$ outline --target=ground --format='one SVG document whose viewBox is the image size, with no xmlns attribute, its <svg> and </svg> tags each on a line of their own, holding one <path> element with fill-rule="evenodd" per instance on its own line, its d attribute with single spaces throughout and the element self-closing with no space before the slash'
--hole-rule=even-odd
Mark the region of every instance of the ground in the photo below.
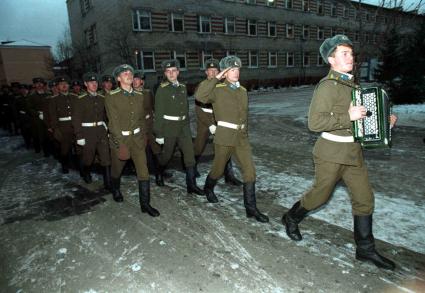
<svg viewBox="0 0 425 293">
<path fill-rule="evenodd" d="M 172 163 L 173 178 L 161 189 L 152 181 L 152 205 L 160 210 L 161 216 L 156 219 L 140 213 L 135 175 L 123 176 L 122 190 L 125 195 L 124 203 L 114 203 L 110 194 L 102 189 L 101 176 L 95 175 L 95 183 L 88 185 L 83 183 L 76 171 L 62 176 L 57 162 L 25 150 L 21 138 L 0 135 L 0 292 L 284 292 L 425 292 L 425 251 L 424 212 L 425 118 L 423 106 L 395 107 L 394 112 L 399 115 L 398 126 L 393 130 L 393 149 L 364 151 L 375 196 L 374 231 L 378 250 L 398 263 L 395 272 L 378 269 L 372 265 L 355 261 L 351 209 L 345 185 L 338 185 L 331 200 L 324 208 L 310 216 L 300 225 L 304 238 L 301 242 L 291 241 L 284 232 L 281 217 L 312 183 L 314 174 L 311 153 L 317 135 L 308 131 L 305 122 L 313 87 L 302 87 L 250 93 L 250 119 L 249 130 L 257 172 L 257 200 L 259 208 L 270 217 L 270 223 L 262 224 L 245 217 L 241 188 L 228 186 L 221 180 L 216 188 L 220 203 L 209 204 L 204 197 L 187 194 L 178 158 Z M 211 164 L 212 153 L 210 144 L 199 167 L 202 176 L 197 183 L 202 186 Z"/>
</svg>

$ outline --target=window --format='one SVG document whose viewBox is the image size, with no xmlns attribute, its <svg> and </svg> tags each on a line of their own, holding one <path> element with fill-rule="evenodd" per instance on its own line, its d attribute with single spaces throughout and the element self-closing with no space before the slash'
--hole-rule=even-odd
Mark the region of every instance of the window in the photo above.
<svg viewBox="0 0 425 293">
<path fill-rule="evenodd" d="M 294 25 L 292 24 L 286 24 L 286 38 L 294 38 Z"/>
<path fill-rule="evenodd" d="M 309 67 L 310 65 L 310 53 L 306 52 L 303 52 L 303 67 Z"/>
<path fill-rule="evenodd" d="M 258 52 L 256 51 L 249 51 L 249 63 L 248 67 L 251 68 L 258 68 Z"/>
<path fill-rule="evenodd" d="M 331 37 L 335 36 L 337 33 L 337 29 L 332 27 L 331 30 Z"/>
<path fill-rule="evenodd" d="M 294 53 L 292 52 L 287 52 L 286 55 L 286 67 L 294 67 Z"/>
<path fill-rule="evenodd" d="M 336 4 L 332 3 L 331 6 L 331 15 L 332 17 L 336 17 L 337 15 L 337 8 Z"/>
<path fill-rule="evenodd" d="M 276 68 L 277 66 L 277 52 L 273 51 L 275 52 L 268 52 L 268 67 L 271 68 Z"/>
<path fill-rule="evenodd" d="M 139 10 L 134 10 L 133 13 L 133 30 L 136 31 L 150 31 L 151 29 L 151 14 L 149 11 Z"/>
<path fill-rule="evenodd" d="M 137 55 L 137 65 L 139 69 L 141 69 L 146 72 L 154 72 L 155 70 L 155 63 L 154 52 L 152 51 L 140 51 L 140 54 Z"/>
<path fill-rule="evenodd" d="M 293 7 L 293 0 L 285 0 L 285 5 L 284 7 L 288 9 L 292 9 Z"/>
<path fill-rule="evenodd" d="M 224 33 L 229 34 L 234 34 L 235 32 L 235 17 L 227 17 L 225 18 L 224 29 Z"/>
<path fill-rule="evenodd" d="M 205 69 L 206 60 L 214 58 L 213 57 L 213 55 L 211 51 L 202 51 L 201 56 L 201 69 Z"/>
<path fill-rule="evenodd" d="M 198 27 L 198 32 L 203 33 L 210 33 L 211 31 L 211 18 L 208 16 L 199 16 Z"/>
<path fill-rule="evenodd" d="M 246 3 L 249 4 L 256 4 L 256 0 L 246 0 Z"/>
<path fill-rule="evenodd" d="M 323 15 L 323 13 L 324 15 L 323 10 L 324 5 L 323 7 L 323 2 L 324 1 L 321 0 L 317 1 L 317 14 L 319 15 Z"/>
<path fill-rule="evenodd" d="M 310 6 L 309 0 L 302 0 L 302 11 L 307 12 L 310 10 L 309 4 Z"/>
<path fill-rule="evenodd" d="M 183 32 L 184 30 L 184 16 L 183 14 L 171 13 L 169 27 L 170 31 L 175 32 Z"/>
<path fill-rule="evenodd" d="M 272 7 L 276 6 L 276 0 L 266 0 L 267 6 Z"/>
<path fill-rule="evenodd" d="M 345 5 L 343 8 L 343 16 L 344 18 L 348 18 L 349 16 L 349 10 Z"/>
<path fill-rule="evenodd" d="M 234 56 L 237 56 L 236 51 L 234 50 L 227 50 L 226 52 L 226 56 L 232 56 L 230 55 Z"/>
<path fill-rule="evenodd" d="M 309 39 L 309 31 L 310 27 L 305 25 L 303 27 L 303 39 Z"/>
<path fill-rule="evenodd" d="M 324 63 L 323 59 L 320 54 L 317 54 L 317 66 L 320 67 L 324 65 Z"/>
<path fill-rule="evenodd" d="M 257 35 L 257 21 L 255 20 L 248 20 L 247 23 L 247 29 L 248 35 L 255 36 Z"/>
<path fill-rule="evenodd" d="M 317 27 L 317 40 L 323 40 L 324 38 L 324 29 L 321 27 Z"/>
<path fill-rule="evenodd" d="M 277 35 L 276 23 L 274 22 L 268 22 L 268 36 L 271 37 L 276 37 Z"/>
<path fill-rule="evenodd" d="M 171 55 L 171 59 L 177 59 L 179 61 L 180 65 L 180 70 L 185 70 L 187 69 L 186 54 L 185 52 L 176 51 L 172 51 L 170 55 Z"/>
<path fill-rule="evenodd" d="M 97 43 L 97 39 L 96 24 L 94 24 L 88 28 L 84 31 L 86 43 L 86 46 L 89 47 Z"/>
<path fill-rule="evenodd" d="M 93 7 L 92 2 L 92 0 L 80 0 L 80 7 L 82 15 L 85 16 L 89 10 Z"/>
</svg>

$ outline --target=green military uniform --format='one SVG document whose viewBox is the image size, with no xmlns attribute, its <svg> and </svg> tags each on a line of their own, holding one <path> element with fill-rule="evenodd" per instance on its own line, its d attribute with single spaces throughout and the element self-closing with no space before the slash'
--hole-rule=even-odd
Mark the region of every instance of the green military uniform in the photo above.
<svg viewBox="0 0 425 293">
<path fill-rule="evenodd" d="M 142 91 L 144 97 L 143 101 L 145 113 L 145 130 L 147 142 L 150 147 L 151 148 L 154 155 L 157 155 L 161 153 L 161 147 L 155 142 L 155 138 L 153 129 L 154 119 L 154 97 L 151 91 L 148 89 L 143 88 Z"/>
<path fill-rule="evenodd" d="M 48 117 L 44 117 L 44 113 L 49 102 L 47 98 L 50 94 L 47 92 L 39 92 L 35 91 L 29 95 L 27 108 L 30 114 L 32 121 L 32 132 L 34 147 L 35 151 L 39 153 L 42 148 L 45 155 L 49 155 L 49 144 L 46 125 L 44 120 Z"/>
<path fill-rule="evenodd" d="M 27 107 L 28 91 L 30 89 L 24 89 L 25 85 L 21 85 L 21 93 L 20 95 L 16 97 L 16 109 L 18 117 L 18 122 L 22 137 L 23 137 L 26 148 L 29 149 L 31 145 L 31 118 L 28 111 Z"/>
<path fill-rule="evenodd" d="M 352 126 L 348 112 L 351 101 L 351 92 L 357 86 L 346 75 L 331 70 L 327 76 L 319 83 L 314 92 L 309 111 L 308 125 L 310 130 L 323 133 L 316 143 L 313 151 L 316 175 L 313 187 L 301 198 L 301 206 L 308 210 L 313 210 L 327 202 L 337 182 L 342 179 L 349 189 L 352 203 L 352 211 L 354 215 L 371 215 L 374 207 L 374 198 L 368 178 L 367 168 L 364 162 L 360 144 L 353 141 Z"/>
</svg>

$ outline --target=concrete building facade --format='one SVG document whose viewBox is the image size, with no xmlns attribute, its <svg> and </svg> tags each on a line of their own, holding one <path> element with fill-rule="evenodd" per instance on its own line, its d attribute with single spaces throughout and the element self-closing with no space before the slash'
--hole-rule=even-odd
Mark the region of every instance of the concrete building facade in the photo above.
<svg viewBox="0 0 425 293">
<path fill-rule="evenodd" d="M 412 27 L 419 17 L 384 8 L 343 0 L 212 0 L 206 1 L 184 0 L 165 1 L 151 0 L 67 0 L 69 18 L 73 43 L 81 54 L 80 59 L 84 65 L 103 73 L 110 73 L 113 67 L 121 63 L 129 63 L 145 71 L 149 85 L 155 83 L 162 75 L 161 64 L 165 59 L 176 58 L 182 63 L 181 78 L 190 84 L 195 84 L 205 77 L 203 72 L 205 60 L 212 57 L 218 59 L 228 55 L 236 55 L 241 58 L 243 65 L 241 78 L 249 87 L 308 83 L 315 82 L 323 76 L 328 70 L 319 54 L 319 47 L 325 38 L 341 33 L 348 35 L 353 42 L 358 53 L 358 60 L 369 60 L 378 56 L 378 50 L 384 34 L 390 25 L 399 25 L 405 28 Z"/>
</svg>

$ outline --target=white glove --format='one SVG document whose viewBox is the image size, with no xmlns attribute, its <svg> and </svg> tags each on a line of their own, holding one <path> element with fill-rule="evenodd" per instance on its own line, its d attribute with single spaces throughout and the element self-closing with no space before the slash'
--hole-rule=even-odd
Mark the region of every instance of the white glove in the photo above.
<svg viewBox="0 0 425 293">
<path fill-rule="evenodd" d="M 165 141 L 164 138 L 155 138 L 155 140 L 157 143 L 162 145 L 162 143 L 163 145 Z"/>
<path fill-rule="evenodd" d="M 213 124 L 209 126 L 209 129 L 210 133 L 214 135 L 216 131 L 216 127 L 217 129 L 216 125 Z"/>
<path fill-rule="evenodd" d="M 85 139 L 78 139 L 77 142 L 78 145 L 83 146 L 86 144 L 86 143 Z"/>
<path fill-rule="evenodd" d="M 43 113 L 39 113 L 39 115 L 38 116 L 41 121 L 42 119 L 43 121 L 44 117 Z"/>
</svg>

